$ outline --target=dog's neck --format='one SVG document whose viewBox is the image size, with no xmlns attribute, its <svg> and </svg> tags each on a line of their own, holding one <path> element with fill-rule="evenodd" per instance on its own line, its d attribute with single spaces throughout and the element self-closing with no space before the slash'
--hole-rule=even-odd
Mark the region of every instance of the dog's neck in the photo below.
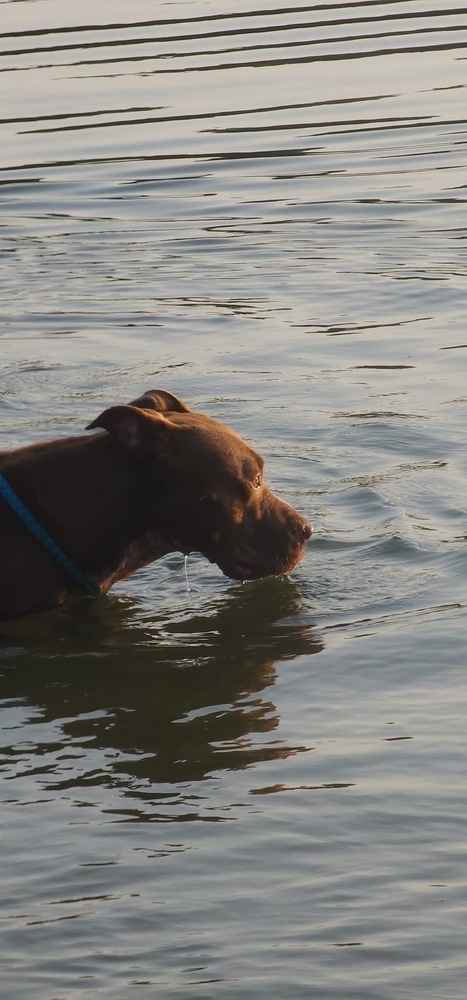
<svg viewBox="0 0 467 1000">
<path fill-rule="evenodd" d="M 28 449 L 28 463 L 21 462 L 21 449 L 0 465 L 1 469 L 23 501 L 72 560 L 96 581 L 102 592 L 106 592 L 117 580 L 124 578 L 143 566 L 174 550 L 174 543 L 153 527 L 155 520 L 148 505 L 146 476 L 143 467 L 104 432 L 90 435 L 44 443 Z"/>
</svg>

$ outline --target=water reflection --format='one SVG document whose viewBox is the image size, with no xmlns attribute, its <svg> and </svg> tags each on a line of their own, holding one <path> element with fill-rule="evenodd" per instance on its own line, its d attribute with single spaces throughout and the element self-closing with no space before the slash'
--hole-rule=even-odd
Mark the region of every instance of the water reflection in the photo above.
<svg viewBox="0 0 467 1000">
<path fill-rule="evenodd" d="M 4 32 L 0 57 L 14 60 L 5 68 L 9 71 L 30 69 L 30 59 L 35 68 L 105 65 L 130 63 L 132 68 L 139 63 L 157 64 L 146 71 L 152 73 L 189 71 L 224 70 L 246 65 L 263 66 L 387 55 L 400 52 L 435 51 L 465 46 L 463 13 L 450 7 L 446 12 L 435 10 L 384 11 L 381 4 L 363 3 L 366 10 L 356 13 L 344 3 L 328 17 L 321 16 L 329 8 L 312 6 L 232 12 L 219 11 L 194 17 L 74 25 Z M 239 61 L 232 63 L 217 62 L 220 56 L 235 56 Z M 94 58 L 83 58 L 81 52 L 95 53 Z M 55 35 L 63 37 L 50 45 L 50 38 Z M 305 53 L 294 57 L 290 53 L 298 49 Z M 284 58 L 273 57 L 280 50 L 284 51 Z M 376 16 L 372 16 L 371 6 L 376 7 Z M 47 44 L 42 44 L 40 38 L 45 35 Z M 48 62 L 34 62 L 47 57 Z M 209 22 L 218 22 L 214 29 Z M 197 26 L 189 31 L 190 24 Z"/>
<path fill-rule="evenodd" d="M 278 662 L 319 651 L 322 645 L 303 620 L 299 588 L 286 578 L 233 589 L 224 595 L 218 608 L 193 615 L 181 622 L 145 623 L 129 601 L 83 602 L 68 610 L 4 627 L 0 636 L 1 696 L 27 714 L 25 722 L 34 724 L 35 745 L 24 744 L 32 738 L 23 724 L 19 744 L 5 751 L 26 772 L 35 771 L 48 789 L 61 790 L 117 785 L 126 796 L 150 803 L 158 792 L 153 786 L 196 782 L 219 770 L 244 768 L 265 760 L 288 757 L 307 748 L 285 742 L 277 732 L 280 718 L 271 696 Z M 56 730 L 51 742 L 50 727 Z"/>
</svg>

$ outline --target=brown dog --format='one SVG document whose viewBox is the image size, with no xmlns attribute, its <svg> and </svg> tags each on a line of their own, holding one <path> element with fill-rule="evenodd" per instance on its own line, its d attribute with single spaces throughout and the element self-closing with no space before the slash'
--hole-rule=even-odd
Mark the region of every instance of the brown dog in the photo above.
<svg viewBox="0 0 467 1000">
<path fill-rule="evenodd" d="M 292 507 L 278 499 L 262 481 L 263 460 L 232 430 L 203 414 L 196 414 L 172 394 L 161 390 L 149 392 L 131 404 L 110 407 L 87 428 L 103 428 L 105 433 L 54 440 L 0 453 L 0 474 L 77 570 L 78 585 L 22 521 L 15 510 L 0 495 L 0 619 L 12 618 L 55 607 L 79 589 L 79 574 L 85 574 L 95 592 L 106 593 L 114 583 L 169 552 L 199 551 L 231 578 L 246 580 L 287 573 L 300 561 L 313 528 Z"/>
</svg>

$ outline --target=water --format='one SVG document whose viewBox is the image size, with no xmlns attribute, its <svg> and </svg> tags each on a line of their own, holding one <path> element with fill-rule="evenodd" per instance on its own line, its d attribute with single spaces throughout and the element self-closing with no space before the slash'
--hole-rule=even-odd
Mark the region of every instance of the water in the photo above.
<svg viewBox="0 0 467 1000">
<path fill-rule="evenodd" d="M 270 484 L 314 522 L 316 532 L 301 567 L 288 578 L 243 585 L 229 581 L 196 555 L 188 560 L 188 590 L 183 557 L 173 555 L 117 586 L 107 599 L 0 626 L 2 745 L 2 988 L 7 1000 L 146 997 L 402 1000 L 465 997 L 466 728 L 465 275 L 465 107 L 467 23 L 462 5 L 419 2 L 250 7 L 223 3 L 102 5 L 43 2 L 2 4 L 1 231 L 0 419 L 2 448 L 79 431 L 105 407 L 160 385 L 235 427 L 264 455 Z"/>
</svg>

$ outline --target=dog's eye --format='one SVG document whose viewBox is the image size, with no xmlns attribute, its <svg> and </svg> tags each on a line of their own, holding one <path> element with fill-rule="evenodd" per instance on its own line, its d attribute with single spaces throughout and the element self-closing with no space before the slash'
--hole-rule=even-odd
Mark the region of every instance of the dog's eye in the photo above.
<svg viewBox="0 0 467 1000">
<path fill-rule="evenodd" d="M 261 476 L 259 473 L 255 478 L 252 483 L 253 489 L 257 490 L 261 485 Z"/>
</svg>

